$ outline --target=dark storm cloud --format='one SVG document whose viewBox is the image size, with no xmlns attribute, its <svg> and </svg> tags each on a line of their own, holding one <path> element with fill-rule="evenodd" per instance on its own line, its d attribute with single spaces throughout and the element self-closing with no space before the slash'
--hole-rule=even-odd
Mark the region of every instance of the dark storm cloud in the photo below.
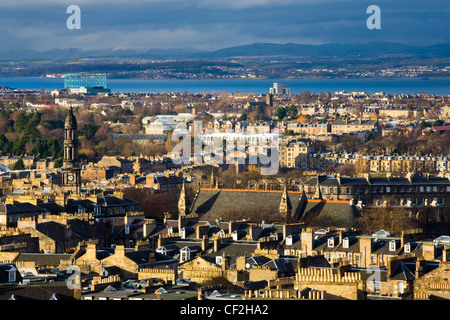
<svg viewBox="0 0 450 320">
<path fill-rule="evenodd" d="M 381 0 L 373 1 L 347 0 L 200 0 L 130 0 L 126 1 L 86 0 L 75 1 L 45 0 L 39 1 L 25 0 L 19 1 L 3 0 L 0 4 L 0 16 L 1 24 L 0 41 L 2 50 L 15 49 L 27 49 L 42 50 L 74 47 L 82 49 L 129 48 L 162 48 L 195 47 L 203 49 L 216 49 L 229 46 L 260 42 L 284 43 L 288 42 L 307 43 L 387 41 L 410 43 L 440 43 L 449 41 L 449 0 L 411 1 L 402 0 L 396 1 Z M 381 9 L 382 30 L 368 30 L 366 26 L 367 7 L 372 4 L 377 4 Z M 78 4 L 81 9 L 81 30 L 68 30 L 66 26 L 67 13 L 66 8 L 72 4 Z"/>
</svg>

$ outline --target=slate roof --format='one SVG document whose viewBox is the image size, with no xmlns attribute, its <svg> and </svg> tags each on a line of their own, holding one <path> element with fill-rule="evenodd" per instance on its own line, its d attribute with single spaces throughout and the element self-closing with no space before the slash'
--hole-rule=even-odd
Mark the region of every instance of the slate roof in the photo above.
<svg viewBox="0 0 450 320">
<path fill-rule="evenodd" d="M 139 239 L 143 238 L 143 229 L 144 224 L 146 224 L 148 220 L 140 218 L 139 219 L 135 219 L 130 223 L 128 224 L 129 230 L 128 234 L 125 233 L 125 217 L 117 217 L 112 220 L 112 225 L 111 234 L 119 236 L 122 238 L 139 238 Z M 147 237 L 152 237 L 156 235 L 165 226 L 157 224 L 149 225 L 149 227 L 151 230 Z M 168 232 L 163 232 L 166 233 Z"/>
<path fill-rule="evenodd" d="M 400 244 L 400 239 L 387 238 L 385 239 L 380 238 L 375 241 L 372 242 L 372 254 L 395 255 L 399 255 L 402 251 L 403 253 L 403 248 Z M 389 245 L 391 241 L 395 241 L 396 245 L 396 249 L 391 251 Z"/>
<path fill-rule="evenodd" d="M 123 197 L 123 199 L 110 195 L 106 195 L 98 198 L 97 204 L 93 201 L 86 199 L 81 199 L 73 200 L 69 202 L 69 207 L 70 205 L 72 211 L 77 212 L 79 205 L 89 210 L 93 210 L 96 205 L 99 205 L 103 207 L 117 207 L 135 205 L 139 205 L 140 203 L 126 197 Z"/>
<path fill-rule="evenodd" d="M 395 280 L 406 280 L 406 281 L 415 279 L 415 273 L 416 263 L 414 262 L 410 262 L 400 261 L 395 267 L 392 271 L 390 275 L 390 279 Z"/>
<path fill-rule="evenodd" d="M 176 259 L 178 258 L 180 252 L 180 248 L 177 246 L 173 244 L 165 244 L 158 248 L 156 249 L 160 249 L 164 248 L 166 251 L 165 255 L 172 257 Z"/>
<path fill-rule="evenodd" d="M 291 245 L 287 245 L 285 241 L 284 244 L 284 248 L 287 249 L 296 249 L 300 250 L 302 248 L 301 243 L 301 239 L 300 234 L 292 234 L 287 237 L 293 238 L 292 239 L 292 243 Z"/>
<path fill-rule="evenodd" d="M 155 183 L 162 185 L 178 184 L 182 184 L 184 179 L 183 178 L 172 175 L 168 176 L 170 177 L 162 176 L 155 176 Z"/>
<path fill-rule="evenodd" d="M 164 223 L 159 226 L 160 228 L 151 235 L 151 237 L 159 237 L 159 235 L 165 235 L 169 233 L 169 228 L 172 228 L 173 232 L 178 232 L 178 220 L 173 220 L 167 219 Z"/>
<path fill-rule="evenodd" d="M 225 252 L 225 256 L 230 257 L 230 265 L 236 264 L 236 258 L 242 256 L 250 256 L 254 252 L 257 247 L 257 243 L 249 241 L 242 242 L 230 241 L 226 241 L 220 244 L 218 251 L 213 250 L 214 246 L 213 241 L 210 241 L 208 246 L 201 256 L 205 257 L 209 257 L 214 262 L 216 256 L 222 256 Z M 198 247 L 198 252 L 201 252 L 201 241 L 185 240 L 181 240 L 177 241 L 169 241 L 165 243 L 174 245 L 180 249 L 186 246 L 193 246 Z"/>
<path fill-rule="evenodd" d="M 269 258 L 265 256 L 261 256 L 262 255 L 258 256 L 254 256 L 246 258 L 246 265 L 247 263 L 251 265 L 262 266 L 271 261 L 272 259 Z"/>
<path fill-rule="evenodd" d="M 173 258 L 163 254 L 159 253 L 152 249 L 143 249 L 141 250 L 125 252 L 125 256 L 134 262 L 138 265 L 145 265 L 149 263 L 149 258 L 151 253 L 155 254 L 156 263 L 161 262 L 167 262 L 171 260 L 176 261 Z"/>
<path fill-rule="evenodd" d="M 105 195 L 105 196 L 99 198 L 98 204 L 104 206 L 104 207 L 121 206 L 135 205 L 139 205 L 139 202 L 133 200 L 126 197 L 123 197 L 123 199 L 113 196 L 109 195 Z"/>
<path fill-rule="evenodd" d="M 61 260 L 70 260 L 72 256 L 71 254 L 55 254 L 35 253 L 20 253 L 14 261 L 15 262 L 35 261 L 37 267 L 42 266 L 59 266 Z"/>
<path fill-rule="evenodd" d="M 305 207 L 302 211 L 302 215 L 300 221 L 305 221 L 309 225 L 314 225 L 315 221 L 322 221 L 327 221 L 327 225 L 333 225 L 337 227 L 349 227 L 353 226 L 355 220 L 359 214 L 355 207 L 347 202 L 329 201 L 320 201 L 308 200 Z"/>
<path fill-rule="evenodd" d="M 202 219 L 212 221 L 216 219 L 220 219 L 222 215 L 231 210 L 235 210 L 241 212 L 251 211 L 256 209 L 265 210 L 269 212 L 277 211 L 280 205 L 283 193 L 282 191 L 235 190 L 233 189 L 200 189 L 194 202 L 191 208 L 191 213 L 195 213 L 200 215 Z M 309 224 L 314 225 L 314 220 L 320 218 L 321 220 L 326 219 L 327 223 L 339 227 L 352 227 L 354 224 L 354 219 L 359 216 L 357 209 L 347 201 L 326 200 L 320 201 L 308 199 L 304 202 L 301 201 L 303 193 L 299 192 L 288 191 L 288 196 L 292 206 L 291 215 L 301 221 Z"/>
<path fill-rule="evenodd" d="M 359 252 L 359 242 L 357 237 L 353 236 L 344 236 L 343 234 L 343 240 L 346 239 L 348 239 L 348 247 L 345 248 L 343 242 L 337 245 L 335 245 L 335 247 L 333 251 L 344 252 Z"/>
<path fill-rule="evenodd" d="M 321 186 L 356 185 L 362 186 L 375 185 L 396 185 L 403 184 L 401 185 L 423 184 L 449 184 L 449 180 L 448 178 L 432 176 L 427 177 L 420 175 L 415 175 L 411 177 L 411 181 L 405 177 L 369 177 L 370 184 L 365 177 L 341 177 L 339 182 L 338 178 L 333 176 L 319 176 L 319 183 Z M 312 186 L 317 184 L 317 177 L 312 177 L 304 182 L 304 185 L 308 185 Z"/>
<path fill-rule="evenodd" d="M 102 260 L 112 255 L 113 251 L 109 247 L 108 250 L 104 249 L 97 249 L 96 252 L 96 259 L 98 260 Z M 76 258 L 80 257 L 86 253 L 86 247 L 84 246 L 82 246 L 76 256 Z"/>
<path fill-rule="evenodd" d="M 51 214 L 59 214 L 66 211 L 66 209 L 62 206 L 59 205 L 54 202 L 46 202 L 42 203 L 38 203 L 38 207 L 48 210 L 50 213 Z"/>
<path fill-rule="evenodd" d="M 53 221 L 48 221 L 50 222 L 37 223 L 36 226 L 36 230 L 57 242 L 61 242 L 65 240 L 65 232 L 66 226 L 55 222 Z"/>
<path fill-rule="evenodd" d="M 73 237 L 79 237 L 85 239 L 92 237 L 90 230 L 89 222 L 79 219 L 71 219 L 67 222 L 71 229 Z M 101 227 L 99 224 L 95 224 L 95 232 L 94 236 L 100 236 L 101 234 Z"/>
<path fill-rule="evenodd" d="M 22 285 L 2 285 L 0 288 L 0 300 L 7 300 L 11 299 L 20 300 L 50 300 L 52 297 L 61 300 L 75 300 L 73 290 L 68 288 L 66 281 L 56 281 L 52 282 L 40 282 L 27 284 L 26 286 Z"/>
<path fill-rule="evenodd" d="M 285 273 L 294 274 L 295 272 L 294 266 L 292 262 L 290 260 L 282 258 L 276 258 L 278 259 L 274 259 L 270 260 L 267 264 L 262 265 L 268 267 L 272 270 L 276 270 L 281 273 Z"/>
<path fill-rule="evenodd" d="M 333 126 L 340 125 L 367 125 L 376 126 L 378 122 L 377 120 L 361 120 L 361 123 L 359 123 L 359 120 L 352 120 L 348 121 L 343 119 L 338 119 L 334 121 L 333 121 L 331 125 Z"/>
<path fill-rule="evenodd" d="M 217 189 L 200 189 L 196 199 L 191 208 L 191 212 L 201 215 L 208 214 L 209 217 L 219 218 L 221 213 L 224 210 L 231 209 L 248 210 L 261 207 L 262 206 L 271 206 L 277 209 L 280 204 L 283 192 L 281 191 L 263 191 L 247 190 Z M 288 194 L 293 210 L 298 207 L 301 193 L 288 192 Z"/>
<path fill-rule="evenodd" d="M 13 204 L 0 204 L 0 214 L 15 214 L 34 213 L 38 214 L 41 213 L 46 213 L 47 211 L 46 209 L 36 206 L 30 203 L 26 202 L 22 203 L 17 202 Z"/>
</svg>

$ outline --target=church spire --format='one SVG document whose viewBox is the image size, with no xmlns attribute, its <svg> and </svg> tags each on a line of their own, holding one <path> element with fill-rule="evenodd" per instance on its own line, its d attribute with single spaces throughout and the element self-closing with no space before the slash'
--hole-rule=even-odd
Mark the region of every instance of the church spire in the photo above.
<svg viewBox="0 0 450 320">
<path fill-rule="evenodd" d="M 279 210 L 280 214 L 285 217 L 286 217 L 287 220 L 290 220 L 291 216 L 292 206 L 287 190 L 287 186 L 285 184 L 284 188 L 280 203 Z"/>
<path fill-rule="evenodd" d="M 315 198 L 318 199 L 322 199 L 322 194 L 320 188 L 320 177 L 321 176 L 317 175 L 316 186 Z"/>
<path fill-rule="evenodd" d="M 190 211 L 190 203 L 189 198 L 187 192 L 186 183 L 183 177 L 183 182 L 181 191 L 178 203 L 178 212 L 179 216 L 184 216 L 189 215 Z"/>
<path fill-rule="evenodd" d="M 214 170 L 212 167 L 211 171 L 210 186 L 210 188 L 215 188 L 216 184 L 216 179 L 214 174 Z"/>
</svg>

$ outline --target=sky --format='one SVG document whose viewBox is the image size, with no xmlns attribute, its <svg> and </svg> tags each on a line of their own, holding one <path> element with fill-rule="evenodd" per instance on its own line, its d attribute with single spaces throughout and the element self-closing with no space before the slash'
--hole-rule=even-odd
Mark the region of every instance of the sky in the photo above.
<svg viewBox="0 0 450 320">
<path fill-rule="evenodd" d="M 43 51 L 55 49 L 74 48 L 85 50 L 110 49 L 130 49 L 147 50 L 153 48 L 174 48 L 212 50 L 233 46 L 257 43 L 298 43 L 307 44 L 368 42 L 373 41 L 387 41 L 426 45 L 450 42 L 450 0 L 259 0 L 65 0 L 0 0 L 0 51 L 33 50 Z M 371 4 L 380 7 L 381 29 L 367 29 L 366 20 L 371 16 L 366 11 Z M 66 21 L 72 15 L 66 12 L 69 5 L 77 5 L 81 11 L 80 29 L 68 29 Z"/>
</svg>

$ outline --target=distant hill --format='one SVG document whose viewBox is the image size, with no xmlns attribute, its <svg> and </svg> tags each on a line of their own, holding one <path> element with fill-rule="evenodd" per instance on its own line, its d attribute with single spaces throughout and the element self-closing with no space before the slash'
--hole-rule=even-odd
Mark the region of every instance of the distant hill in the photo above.
<svg viewBox="0 0 450 320">
<path fill-rule="evenodd" d="M 214 51 L 202 51 L 194 48 L 178 49 L 151 49 L 147 50 L 119 49 L 84 51 L 79 49 L 73 48 L 43 51 L 26 50 L 10 52 L 0 52 L 0 60 L 27 60 L 31 59 L 36 60 L 42 59 L 67 60 L 89 58 L 136 58 L 159 59 L 222 59 L 240 57 L 294 57 L 335 56 L 343 58 L 352 56 L 375 57 L 386 55 L 397 55 L 421 57 L 450 57 L 450 43 L 437 44 L 428 46 L 421 46 L 387 42 L 370 42 L 366 43 L 345 44 L 333 43 L 318 45 L 311 45 L 291 43 L 283 44 L 261 43 L 230 47 Z"/>
<path fill-rule="evenodd" d="M 76 48 L 70 48 L 66 49 L 60 49 L 44 51 L 26 50 L 16 51 L 0 52 L 0 60 L 52 60 L 74 60 L 90 58 L 130 58 L 167 59 L 184 59 L 192 56 L 200 52 L 199 50 L 193 48 L 183 49 L 153 49 L 145 50 L 123 49 L 110 49 L 86 51 Z"/>
<path fill-rule="evenodd" d="M 258 43 L 221 49 L 213 52 L 202 52 L 195 55 L 200 58 L 221 58 L 244 57 L 271 56 L 298 57 L 303 56 L 337 56 L 341 57 L 350 56 L 362 56 L 373 57 L 383 55 L 431 56 L 436 57 L 450 57 L 450 44 L 438 44 L 430 46 L 416 46 L 397 43 L 383 42 L 367 42 L 369 43 L 346 44 L 332 43 L 328 44 L 316 45 L 294 44 L 295 43 L 281 44 Z"/>
</svg>

